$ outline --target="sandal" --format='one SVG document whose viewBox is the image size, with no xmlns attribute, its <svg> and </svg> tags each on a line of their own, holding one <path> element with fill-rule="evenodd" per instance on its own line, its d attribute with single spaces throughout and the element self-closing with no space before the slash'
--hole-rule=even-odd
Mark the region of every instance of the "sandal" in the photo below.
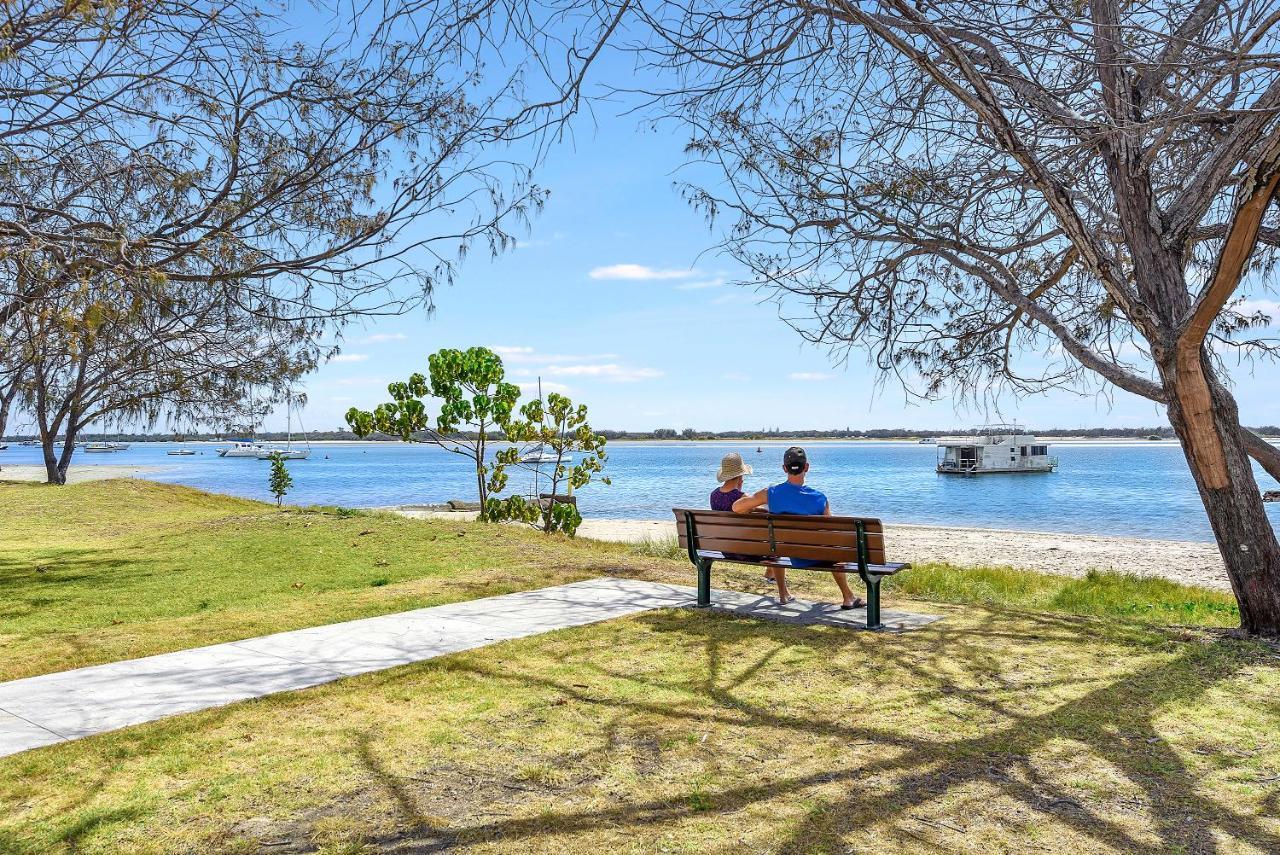
<svg viewBox="0 0 1280 855">
<path fill-rule="evenodd" d="M 852 603 L 847 605 L 842 603 L 839 608 L 842 610 L 851 610 L 861 608 L 865 608 L 867 604 L 863 598 L 859 597 L 855 597 Z"/>
<path fill-rule="evenodd" d="M 788 604 L 793 603 L 796 599 L 794 595 L 788 595 L 787 599 L 777 598 L 778 605 L 784 605 Z"/>
</svg>

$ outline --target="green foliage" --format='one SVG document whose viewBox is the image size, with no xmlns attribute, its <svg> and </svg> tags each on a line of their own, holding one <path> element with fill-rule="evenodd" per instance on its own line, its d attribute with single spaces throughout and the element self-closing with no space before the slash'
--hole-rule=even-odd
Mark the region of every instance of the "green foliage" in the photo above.
<svg viewBox="0 0 1280 855">
<path fill-rule="evenodd" d="M 499 452 L 497 458 L 499 465 L 512 465 L 533 447 L 556 458 L 548 477 L 551 497 L 561 495 L 561 487 L 571 493 L 586 486 L 595 478 L 607 485 L 610 479 L 601 475 L 607 457 L 605 436 L 594 432 L 588 421 L 588 412 L 585 404 L 574 405 L 570 398 L 551 392 L 544 401 L 540 399 L 529 402 L 519 409 L 524 420 L 511 422 L 507 427 L 507 438 L 515 445 Z M 576 506 L 553 499 L 544 506 L 534 509 L 544 532 L 560 531 L 573 537 L 582 520 Z M 507 518 L 529 521 L 528 502 L 521 505 L 510 503 L 502 508 L 513 515 Z"/>
<path fill-rule="evenodd" d="M 292 487 L 292 479 L 281 455 L 277 451 L 270 454 L 269 490 L 276 499 L 278 507 L 282 504 L 283 498 Z"/>
<path fill-rule="evenodd" d="M 473 347 L 466 350 L 443 349 L 428 356 L 428 377 L 416 372 L 406 381 L 389 384 L 388 392 L 394 400 L 367 412 L 351 407 L 346 416 L 347 422 L 358 436 L 366 437 L 375 432 L 397 436 L 406 441 L 425 441 L 470 458 L 475 466 L 478 501 L 485 507 L 490 494 L 501 492 L 508 482 L 503 462 L 487 460 L 488 433 L 493 427 L 506 429 L 520 394 L 518 386 L 506 382 L 502 359 L 487 347 Z M 434 397 L 442 402 L 433 424 L 424 398 Z M 470 438 L 457 436 L 464 431 Z"/>
<path fill-rule="evenodd" d="M 520 392 L 518 386 L 505 382 L 503 364 L 500 357 L 485 347 L 472 347 L 465 351 L 443 349 L 428 357 L 431 394 L 443 401 L 437 420 L 436 430 L 443 434 L 455 432 L 461 427 L 487 424 L 505 426 L 509 421 Z"/>
<path fill-rule="evenodd" d="M 1082 579 L 1003 567 L 981 567 L 959 568 L 947 564 L 924 563 L 885 581 L 886 593 L 936 601 L 1018 608 L 1042 612 L 1054 612 L 1136 620 L 1147 623 L 1219 626 L 1233 626 L 1239 623 L 1239 610 L 1231 593 L 1182 585 L 1165 579 L 1091 570 Z"/>
</svg>

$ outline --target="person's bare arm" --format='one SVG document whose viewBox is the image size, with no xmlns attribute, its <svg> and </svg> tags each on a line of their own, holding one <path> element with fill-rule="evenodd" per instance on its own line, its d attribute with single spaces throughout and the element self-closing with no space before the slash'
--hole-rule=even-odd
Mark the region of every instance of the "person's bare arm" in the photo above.
<svg viewBox="0 0 1280 855">
<path fill-rule="evenodd" d="M 823 515 L 828 516 L 833 515 L 831 507 L 829 500 L 828 499 Z"/>
<path fill-rule="evenodd" d="M 761 490 L 750 496 L 744 496 L 735 501 L 732 506 L 732 511 L 741 514 L 750 512 L 767 504 L 768 498 L 768 488 Z"/>
</svg>

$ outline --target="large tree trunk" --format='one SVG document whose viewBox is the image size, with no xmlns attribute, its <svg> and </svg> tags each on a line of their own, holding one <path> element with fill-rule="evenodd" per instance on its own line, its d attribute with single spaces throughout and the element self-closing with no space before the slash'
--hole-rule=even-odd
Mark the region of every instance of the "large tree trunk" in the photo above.
<svg viewBox="0 0 1280 855">
<path fill-rule="evenodd" d="M 65 469 L 60 467 L 53 436 L 41 436 L 43 461 L 46 469 L 46 483 L 53 485 L 64 485 L 66 480 Z"/>
<path fill-rule="evenodd" d="M 1169 400 L 1168 413 L 1201 496 L 1241 612 L 1242 628 L 1251 633 L 1280 636 L 1280 544 L 1267 516 L 1241 433 L 1236 403 L 1228 390 L 1218 381 L 1201 353 L 1198 359 L 1182 359 L 1162 372 Z"/>
</svg>

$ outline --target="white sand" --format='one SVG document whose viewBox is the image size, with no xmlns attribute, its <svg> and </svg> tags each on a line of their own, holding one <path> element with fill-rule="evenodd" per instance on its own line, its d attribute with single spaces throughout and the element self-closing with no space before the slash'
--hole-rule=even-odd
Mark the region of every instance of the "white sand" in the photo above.
<svg viewBox="0 0 1280 855">
<path fill-rule="evenodd" d="M 1081 577 L 1090 569 L 1107 570 L 1162 577 L 1181 582 L 1221 589 L 1230 589 L 1219 551 L 1214 543 L 1156 540 L 1126 537 L 909 525 L 886 525 L 886 541 L 890 560 L 915 562 L 944 561 L 958 565 L 985 565 L 1008 566 Z M 579 530 L 579 535 L 601 540 L 634 541 L 675 536 L 675 521 L 586 519 Z"/>
<path fill-rule="evenodd" d="M 886 532 L 889 560 L 914 562 L 946 562 L 961 566 L 1005 566 L 1080 577 L 1091 569 L 1115 571 L 1155 577 L 1222 590 L 1230 589 L 1221 558 L 1214 543 L 1160 540 L 1127 537 L 911 525 L 887 525 Z M 632 542 L 673 537 L 677 534 L 674 520 L 586 519 L 579 529 L 579 536 L 598 540 Z M 408 509 L 394 509 L 403 515 L 420 518 L 435 516 L 454 518 L 474 518 L 476 514 L 442 513 Z"/>
<path fill-rule="evenodd" d="M 80 466 L 72 465 L 67 472 L 67 482 L 71 483 L 118 478 L 144 477 L 149 474 L 164 470 L 163 466 L 100 464 L 101 465 Z M 43 465 L 36 464 L 6 465 L 0 459 L 0 481 L 31 481 L 42 482 L 46 481 L 46 472 Z"/>
</svg>

